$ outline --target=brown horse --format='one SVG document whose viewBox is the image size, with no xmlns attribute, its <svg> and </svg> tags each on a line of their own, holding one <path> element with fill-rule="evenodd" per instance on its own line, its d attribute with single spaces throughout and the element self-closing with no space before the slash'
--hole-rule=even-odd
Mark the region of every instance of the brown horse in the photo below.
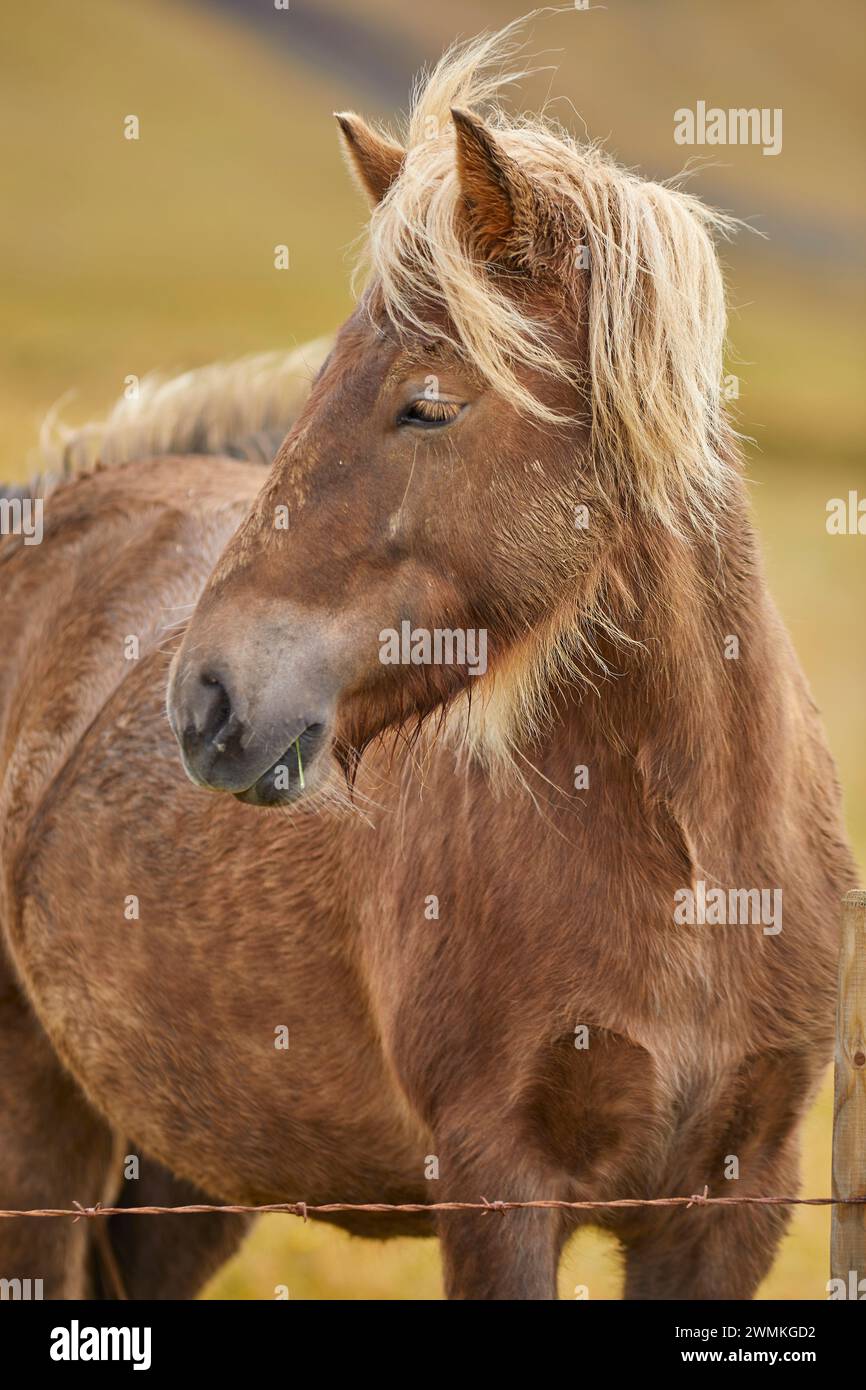
<svg viewBox="0 0 866 1390">
<path fill-rule="evenodd" d="M 510 123 L 493 101 L 501 41 L 487 40 L 447 55 L 418 99 L 405 147 L 348 115 L 339 118 L 351 164 L 372 201 L 369 282 L 265 479 L 246 442 L 290 423 L 282 364 L 263 365 L 244 414 L 219 374 L 147 396 L 133 419 L 121 414 L 94 446 L 108 465 L 47 491 L 42 545 L 11 536 L 0 548 L 6 636 L 1 655 L 0 1207 L 181 1201 L 195 1194 L 235 1203 L 568 1199 L 792 1193 L 798 1128 L 832 1048 L 836 902 L 854 880 L 833 767 L 809 692 L 763 579 L 734 437 L 719 396 L 725 303 L 711 233 L 725 223 L 684 193 L 640 180 L 543 122 Z M 780 1207 L 611 1210 L 601 1219 L 625 1247 L 627 1298 L 749 1298 L 768 1269 L 786 1222 Z M 359 1234 L 439 1234 L 450 1298 L 553 1299 L 559 1252 L 576 1221 L 538 1209 L 499 1216 L 346 1217 Z M 240 1218 L 111 1218 L 107 1232 L 126 1291 L 134 1296 L 190 1297 L 241 1237 Z M 0 1222 L 0 1276 L 42 1278 L 48 1295 L 110 1294 L 87 1223 Z"/>
</svg>

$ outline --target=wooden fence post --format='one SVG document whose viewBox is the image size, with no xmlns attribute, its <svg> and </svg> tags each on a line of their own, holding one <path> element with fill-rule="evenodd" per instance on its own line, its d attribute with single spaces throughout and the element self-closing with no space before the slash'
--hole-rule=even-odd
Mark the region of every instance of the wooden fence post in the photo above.
<svg viewBox="0 0 866 1390">
<path fill-rule="evenodd" d="M 842 922 L 839 965 L 835 1060 L 835 1089 L 832 1166 L 832 1195 L 837 1198 L 866 1197 L 866 891 L 856 890 L 846 894 L 842 901 Z M 866 1280 L 866 1205 L 833 1206 L 831 1221 L 831 1278 L 843 1280 L 848 1297 L 858 1298 L 859 1280 Z"/>
</svg>

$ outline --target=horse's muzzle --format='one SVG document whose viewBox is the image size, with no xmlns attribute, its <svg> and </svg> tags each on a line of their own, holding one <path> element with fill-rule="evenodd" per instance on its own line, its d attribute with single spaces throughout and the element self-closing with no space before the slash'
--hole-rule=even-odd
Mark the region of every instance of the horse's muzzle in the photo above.
<svg viewBox="0 0 866 1390">
<path fill-rule="evenodd" d="M 236 799 L 251 805 L 268 806 L 279 806 L 295 800 L 305 793 L 307 785 L 307 777 L 314 764 L 316 756 L 327 740 L 327 729 L 323 723 L 311 723 L 291 744 L 280 759 L 269 768 L 253 785 L 244 791 L 235 793 Z"/>
<path fill-rule="evenodd" d="M 254 724 L 232 693 L 229 679 L 212 668 L 191 669 L 183 664 L 171 677 L 168 699 L 169 721 L 180 746 L 186 773 L 197 786 L 230 793 L 250 805 L 275 806 L 293 801 L 306 792 L 312 765 L 326 742 L 329 719 L 327 715 L 304 712 L 272 712 L 269 718 L 259 717 Z"/>
</svg>

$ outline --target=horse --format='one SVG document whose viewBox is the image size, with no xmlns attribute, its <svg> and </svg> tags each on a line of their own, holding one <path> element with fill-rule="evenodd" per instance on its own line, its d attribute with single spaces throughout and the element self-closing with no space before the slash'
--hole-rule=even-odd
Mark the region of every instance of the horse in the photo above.
<svg viewBox="0 0 866 1390">
<path fill-rule="evenodd" d="M 296 355 L 154 385 L 96 429 L 64 439 L 67 470 L 45 485 L 43 543 L 0 542 L 6 640 L 0 653 L 0 924 L 0 1206 L 332 1203 L 421 1209 L 314 1214 L 364 1237 L 438 1236 L 448 1299 L 553 1300 L 564 1241 L 589 1221 L 611 1232 L 625 1254 L 625 1299 L 750 1299 L 770 1267 L 788 1218 L 780 1205 L 616 1206 L 616 1201 L 695 1194 L 762 1196 L 796 1192 L 798 1131 L 833 1046 L 837 900 L 856 881 L 832 758 L 804 677 L 768 589 L 749 509 L 740 442 L 722 396 L 726 300 L 715 242 L 732 224 L 677 187 L 646 181 L 543 117 L 510 118 L 499 98 L 515 47 L 510 30 L 449 49 L 418 93 L 403 140 L 347 112 L 337 117 L 348 165 L 371 205 L 365 288 L 349 321 L 299 369 Z M 0 1222 L 0 1274 L 42 1278 L 48 1297 L 192 1298 L 249 1227 L 245 1215 L 119 1216 L 100 1222 Z M 543 1204 L 485 1217 L 447 1207 L 485 1200 Z"/>
</svg>

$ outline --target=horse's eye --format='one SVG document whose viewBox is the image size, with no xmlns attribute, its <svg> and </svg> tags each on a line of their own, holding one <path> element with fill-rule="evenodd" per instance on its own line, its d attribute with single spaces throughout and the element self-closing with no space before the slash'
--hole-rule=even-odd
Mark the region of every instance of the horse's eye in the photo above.
<svg viewBox="0 0 866 1390">
<path fill-rule="evenodd" d="M 398 418 L 397 423 L 430 428 L 445 426 L 453 422 L 462 411 L 463 405 L 434 398 L 419 397 L 408 405 Z"/>
</svg>

